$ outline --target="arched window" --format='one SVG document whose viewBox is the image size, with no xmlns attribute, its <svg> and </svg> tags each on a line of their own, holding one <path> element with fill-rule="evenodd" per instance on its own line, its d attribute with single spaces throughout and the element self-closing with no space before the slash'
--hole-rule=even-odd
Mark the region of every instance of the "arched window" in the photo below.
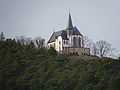
<svg viewBox="0 0 120 90">
<path fill-rule="evenodd" d="M 76 47 L 76 37 L 73 37 L 73 46 Z"/>
<path fill-rule="evenodd" d="M 61 44 L 60 40 L 59 42 L 59 46 Z"/>
<path fill-rule="evenodd" d="M 80 36 L 78 42 L 79 40 L 79 45 L 81 48 L 81 39 Z"/>
<path fill-rule="evenodd" d="M 68 44 L 68 41 L 66 41 L 66 44 Z"/>
<path fill-rule="evenodd" d="M 54 42 L 54 46 L 55 48 L 55 44 Z"/>
<path fill-rule="evenodd" d="M 64 43 L 65 45 L 65 41 L 64 39 Z"/>
</svg>

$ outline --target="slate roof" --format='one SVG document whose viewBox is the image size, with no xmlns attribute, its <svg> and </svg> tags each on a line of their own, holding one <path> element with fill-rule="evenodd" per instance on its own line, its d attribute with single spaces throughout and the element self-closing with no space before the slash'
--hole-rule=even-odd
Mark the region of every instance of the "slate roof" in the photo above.
<svg viewBox="0 0 120 90">
<path fill-rule="evenodd" d="M 55 32 L 53 33 L 48 42 L 49 43 L 53 42 L 58 38 L 56 37 L 61 36 L 63 40 L 69 40 L 67 37 L 67 32 L 64 30 L 60 30 L 62 31 Z"/>
<path fill-rule="evenodd" d="M 75 25 L 73 28 L 73 35 L 79 35 L 83 37 L 83 36 L 77 28 Z"/>
<path fill-rule="evenodd" d="M 73 29 L 72 19 L 71 18 L 71 14 L 69 13 L 68 25 L 67 28 L 68 30 Z"/>
<path fill-rule="evenodd" d="M 58 38 L 56 37 L 61 36 L 63 40 L 69 40 L 67 37 L 67 30 L 60 30 L 62 31 L 55 32 L 53 33 L 48 42 L 49 43 L 53 42 Z M 73 28 L 73 35 L 78 35 L 83 36 L 76 27 L 75 25 Z"/>
</svg>

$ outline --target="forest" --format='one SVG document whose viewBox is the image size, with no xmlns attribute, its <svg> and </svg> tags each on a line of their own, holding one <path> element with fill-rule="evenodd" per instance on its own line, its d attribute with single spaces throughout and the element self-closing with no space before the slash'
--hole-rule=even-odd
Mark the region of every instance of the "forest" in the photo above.
<svg viewBox="0 0 120 90">
<path fill-rule="evenodd" d="M 44 46 L 36 47 L 32 41 L 28 44 L 23 44 L 19 41 L 17 41 L 14 39 L 10 39 L 2 40 L 1 38 L 0 43 L 0 90 L 120 90 L 120 58 L 116 59 L 108 58 L 107 59 L 101 58 L 97 58 L 86 60 L 81 59 L 70 62 L 69 57 L 68 55 L 60 55 L 52 48 L 48 49 Z"/>
</svg>

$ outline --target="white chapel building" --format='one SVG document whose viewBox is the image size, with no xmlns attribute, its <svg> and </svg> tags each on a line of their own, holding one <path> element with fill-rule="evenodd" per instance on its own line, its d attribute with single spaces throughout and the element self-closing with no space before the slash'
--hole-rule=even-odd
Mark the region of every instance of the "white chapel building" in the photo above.
<svg viewBox="0 0 120 90">
<path fill-rule="evenodd" d="M 58 50 L 58 53 L 65 54 L 71 54 L 86 55 L 90 55 L 90 50 L 89 48 L 85 48 L 84 45 L 84 43 L 83 36 L 77 28 L 76 26 L 73 26 L 70 12 L 69 15 L 68 25 L 67 28 L 64 30 L 58 31 L 53 33 L 48 42 L 47 43 L 48 47 L 51 48 L 49 47 L 54 47 L 57 52 Z"/>
</svg>

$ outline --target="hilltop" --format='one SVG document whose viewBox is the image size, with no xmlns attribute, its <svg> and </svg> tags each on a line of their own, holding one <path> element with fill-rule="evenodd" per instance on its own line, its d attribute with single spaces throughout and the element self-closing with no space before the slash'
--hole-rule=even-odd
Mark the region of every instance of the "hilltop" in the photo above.
<svg viewBox="0 0 120 90">
<path fill-rule="evenodd" d="M 9 40 L 11 39 L 4 41 L 0 41 L 0 89 L 3 90 L 120 90 L 120 84 L 119 86 L 120 80 L 120 61 L 119 59 L 115 59 L 107 58 L 108 59 L 100 58 L 94 58 L 88 59 L 80 58 L 79 60 L 79 56 L 77 56 L 71 57 L 73 56 L 58 55 L 56 51 L 53 48 L 47 49 L 44 47 L 36 48 L 34 44 L 31 41 L 31 43 L 27 45 L 23 45 L 19 42 L 14 41 L 16 40 Z"/>
</svg>

